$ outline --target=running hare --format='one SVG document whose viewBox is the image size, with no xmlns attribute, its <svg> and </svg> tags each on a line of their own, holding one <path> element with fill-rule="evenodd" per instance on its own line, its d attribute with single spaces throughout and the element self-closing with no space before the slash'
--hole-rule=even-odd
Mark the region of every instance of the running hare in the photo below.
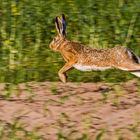
<svg viewBox="0 0 140 140">
<path fill-rule="evenodd" d="M 140 77 L 140 58 L 133 53 L 133 52 L 126 48 L 121 46 L 112 48 L 103 49 L 99 49 L 87 47 L 80 43 L 71 41 L 66 39 L 66 22 L 64 14 L 63 13 L 61 17 L 56 16 L 55 23 L 58 34 L 52 41 L 49 46 L 52 50 L 59 52 L 63 57 L 66 62 L 64 66 L 59 70 L 58 74 L 62 82 L 66 83 L 66 72 L 72 68 L 73 67 L 79 70 L 84 71 L 100 70 L 104 70 L 112 68 L 120 69 L 123 70 L 128 71 L 137 76 L 138 77 Z"/>
</svg>

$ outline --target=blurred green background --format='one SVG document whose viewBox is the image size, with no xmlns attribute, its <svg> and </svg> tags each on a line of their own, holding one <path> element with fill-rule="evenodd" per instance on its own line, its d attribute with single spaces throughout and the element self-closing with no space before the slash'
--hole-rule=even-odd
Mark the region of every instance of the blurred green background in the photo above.
<svg viewBox="0 0 140 140">
<path fill-rule="evenodd" d="M 48 48 L 49 43 L 56 34 L 54 22 L 54 18 L 62 13 L 66 15 L 68 25 L 67 30 L 69 40 L 74 40 L 82 42 L 88 46 L 99 48 L 104 48 L 113 47 L 117 45 L 124 45 L 133 50 L 136 54 L 140 56 L 140 0 L 58 0 L 0 0 L 0 82 L 16 83 L 31 81 L 58 81 L 59 79 L 57 73 L 64 63 L 64 62 L 60 54 L 54 52 Z M 68 73 L 69 81 L 97 82 L 102 81 L 109 82 L 113 82 L 126 81 L 135 77 L 135 76 L 119 70 L 109 70 L 102 72 L 81 72 L 77 70 L 73 70 Z"/>
</svg>

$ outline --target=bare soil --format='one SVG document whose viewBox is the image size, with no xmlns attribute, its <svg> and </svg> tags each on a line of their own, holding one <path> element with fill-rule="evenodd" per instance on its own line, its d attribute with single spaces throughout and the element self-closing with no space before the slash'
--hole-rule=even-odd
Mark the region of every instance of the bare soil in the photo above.
<svg viewBox="0 0 140 140">
<path fill-rule="evenodd" d="M 33 82 L 20 84 L 12 88 L 11 92 L 11 96 L 6 100 L 3 95 L 5 94 L 4 84 L 0 84 L 0 91 L 1 95 L 0 100 L 0 121 L 3 122 L 12 123 L 16 120 L 20 121 L 26 130 L 30 131 L 35 130 L 38 134 L 42 136 L 44 140 L 56 140 L 62 138 L 64 139 L 75 140 L 93 140 L 99 139 L 101 136 L 103 140 L 118 140 L 116 139 L 133 140 L 139 138 L 140 140 L 140 85 L 138 80 L 133 80 L 123 83 L 116 84 L 104 83 L 68 83 L 64 84 L 60 82 Z"/>
</svg>

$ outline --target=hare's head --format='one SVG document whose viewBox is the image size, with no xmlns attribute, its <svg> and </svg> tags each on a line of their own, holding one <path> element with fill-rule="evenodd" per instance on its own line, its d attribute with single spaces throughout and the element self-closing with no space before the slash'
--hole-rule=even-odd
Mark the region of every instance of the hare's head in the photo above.
<svg viewBox="0 0 140 140">
<path fill-rule="evenodd" d="M 56 16 L 58 17 L 55 18 L 55 23 L 57 32 L 57 36 L 55 36 L 49 45 L 50 48 L 55 51 L 59 51 L 59 48 L 64 40 L 65 40 L 66 34 L 66 23 L 65 16 L 63 13 L 61 17 Z"/>
</svg>

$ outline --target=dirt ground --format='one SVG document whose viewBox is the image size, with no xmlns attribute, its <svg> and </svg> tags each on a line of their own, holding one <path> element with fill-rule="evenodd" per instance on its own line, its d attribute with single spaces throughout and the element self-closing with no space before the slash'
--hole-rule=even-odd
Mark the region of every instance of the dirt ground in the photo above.
<svg viewBox="0 0 140 140">
<path fill-rule="evenodd" d="M 131 140 L 140 139 L 140 85 L 138 80 L 133 80 L 126 82 L 117 84 L 99 83 L 68 83 L 64 84 L 60 82 L 33 82 L 21 84 L 12 88 L 10 98 L 6 99 L 3 95 L 5 94 L 4 88 L 4 84 L 0 84 L 0 121 L 3 122 L 12 123 L 16 120 L 20 121 L 26 130 L 30 131 L 34 130 L 46 140 L 100 140 L 101 137 L 104 140 Z"/>
</svg>

